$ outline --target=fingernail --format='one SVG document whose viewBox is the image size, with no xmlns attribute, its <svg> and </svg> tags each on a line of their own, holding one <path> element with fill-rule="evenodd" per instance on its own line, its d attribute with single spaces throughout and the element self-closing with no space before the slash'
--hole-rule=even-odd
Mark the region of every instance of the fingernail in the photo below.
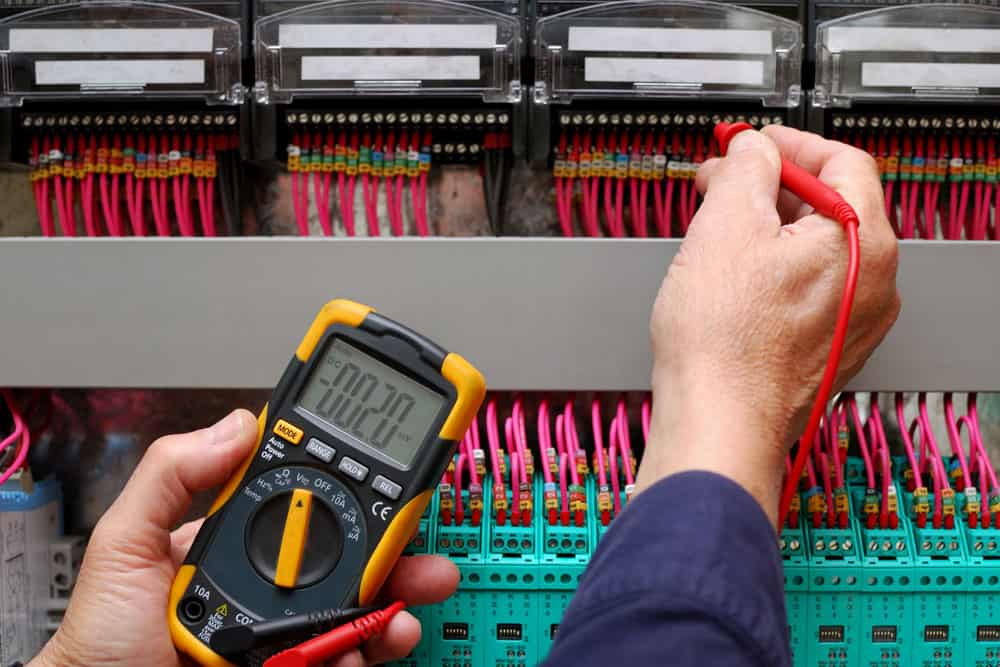
<svg viewBox="0 0 1000 667">
<path fill-rule="evenodd" d="M 244 422 L 238 411 L 234 411 L 211 427 L 213 444 L 225 444 L 238 438 L 242 435 Z"/>
</svg>

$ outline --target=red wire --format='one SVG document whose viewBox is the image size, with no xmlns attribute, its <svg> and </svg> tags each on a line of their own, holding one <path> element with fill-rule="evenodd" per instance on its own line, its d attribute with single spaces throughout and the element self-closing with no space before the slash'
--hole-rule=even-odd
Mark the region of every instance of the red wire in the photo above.
<svg viewBox="0 0 1000 667">
<path fill-rule="evenodd" d="M 858 231 L 859 220 L 855 211 L 837 192 L 792 162 L 782 159 L 781 182 L 784 187 L 792 192 L 822 215 L 832 218 L 845 227 L 848 244 L 848 263 L 843 294 L 839 308 L 829 358 L 801 442 L 811 443 L 819 426 L 835 381 L 846 339 L 851 310 L 854 300 L 859 270 L 860 250 Z M 784 487 L 779 508 L 779 530 L 785 523 L 801 472 L 809 453 L 809 446 L 800 447 L 792 468 L 792 473 Z M 730 125 L 720 123 L 716 126 L 715 135 L 720 147 L 720 152 L 725 154 L 730 138 L 737 132 L 752 128 L 745 124 Z"/>
</svg>

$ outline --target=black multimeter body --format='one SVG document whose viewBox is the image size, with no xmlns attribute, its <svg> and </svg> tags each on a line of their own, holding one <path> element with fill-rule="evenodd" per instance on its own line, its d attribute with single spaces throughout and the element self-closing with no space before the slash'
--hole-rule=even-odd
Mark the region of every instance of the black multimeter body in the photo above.
<svg viewBox="0 0 1000 667">
<path fill-rule="evenodd" d="M 397 323 L 353 302 L 333 301 L 324 308 L 290 362 L 258 420 L 258 446 L 214 503 L 173 584 L 168 617 L 175 645 L 204 666 L 239 665 L 239 656 L 221 656 L 211 649 L 211 636 L 223 628 L 339 607 L 370 605 L 416 526 L 463 433 L 480 405 L 485 390 L 481 375 L 465 361 Z"/>
</svg>

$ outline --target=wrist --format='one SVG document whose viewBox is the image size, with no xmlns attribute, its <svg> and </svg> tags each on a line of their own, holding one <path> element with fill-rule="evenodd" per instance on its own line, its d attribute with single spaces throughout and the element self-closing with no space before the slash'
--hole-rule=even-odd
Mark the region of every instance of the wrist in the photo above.
<svg viewBox="0 0 1000 667">
<path fill-rule="evenodd" d="M 705 470 L 725 476 L 740 485 L 754 497 L 771 520 L 775 522 L 788 440 L 788 423 L 769 403 L 777 403 L 778 397 L 735 396 L 723 382 L 681 382 L 654 374 L 652 416 L 649 439 L 637 478 L 637 493 L 669 475 L 691 470 Z"/>
<path fill-rule="evenodd" d="M 57 630 L 56 634 L 45 644 L 40 652 L 25 665 L 25 667 L 76 667 L 77 663 L 74 658 L 72 651 L 65 650 L 64 639 L 61 632 Z"/>
</svg>

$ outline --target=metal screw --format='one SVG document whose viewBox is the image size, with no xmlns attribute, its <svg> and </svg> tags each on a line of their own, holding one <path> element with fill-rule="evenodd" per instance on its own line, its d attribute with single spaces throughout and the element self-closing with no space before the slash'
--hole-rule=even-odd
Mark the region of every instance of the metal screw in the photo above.
<svg viewBox="0 0 1000 667">
<path fill-rule="evenodd" d="M 621 121 L 621 118 L 619 114 L 612 114 L 610 120 L 611 124 L 614 125 L 619 125 Z"/>
<path fill-rule="evenodd" d="M 660 120 L 661 125 L 670 125 L 672 120 L 671 115 L 666 113 L 661 115 Z"/>
<path fill-rule="evenodd" d="M 328 112 L 323 115 L 323 122 L 328 125 L 333 124 L 335 118 L 333 113 Z"/>
<path fill-rule="evenodd" d="M 632 125 L 634 120 L 633 114 L 627 113 L 622 115 L 622 120 L 623 124 L 628 125 Z"/>
<path fill-rule="evenodd" d="M 982 551 L 984 547 L 983 543 L 981 541 L 977 541 L 974 545 L 973 549 L 975 550 L 973 551 Z"/>
<path fill-rule="evenodd" d="M 467 113 L 463 113 L 461 116 L 461 123 L 465 125 L 467 125 L 471 123 L 472 122 L 472 118 L 471 114 Z"/>
<path fill-rule="evenodd" d="M 636 124 L 642 126 L 646 125 L 647 121 L 647 117 L 646 114 L 638 114 L 636 117 Z"/>
<path fill-rule="evenodd" d="M 444 152 L 449 154 L 453 153 L 455 148 L 453 144 L 447 143 L 444 146 Z"/>
<path fill-rule="evenodd" d="M 783 539 L 779 539 L 779 550 L 784 551 L 786 548 L 786 541 Z"/>
<path fill-rule="evenodd" d="M 315 124 L 319 124 L 320 123 L 322 119 L 322 115 L 319 113 L 313 113 L 310 117 L 310 119 L 311 123 Z"/>
<path fill-rule="evenodd" d="M 303 112 L 299 114 L 298 121 L 301 124 L 307 124 L 309 119 L 309 117 L 307 113 Z"/>
<path fill-rule="evenodd" d="M 937 551 L 943 551 L 945 548 L 945 544 L 943 541 L 939 541 L 936 546 Z"/>
<path fill-rule="evenodd" d="M 596 119 L 594 115 L 594 114 L 589 113 L 585 115 L 584 119 L 586 124 L 589 125 L 593 125 Z"/>
<path fill-rule="evenodd" d="M 957 128 L 962 129 L 966 128 L 966 119 L 961 117 L 960 117 L 955 120 L 955 124 Z"/>
<path fill-rule="evenodd" d="M 925 541 L 921 543 L 921 550 L 926 551 L 930 550 L 932 549 L 932 545 L 930 541 Z"/>
<path fill-rule="evenodd" d="M 33 119 L 31 116 L 26 116 L 22 119 L 22 123 L 23 127 L 29 127 L 32 125 Z"/>
<path fill-rule="evenodd" d="M 286 125 L 294 125 L 297 120 L 296 114 L 291 112 L 286 114 Z"/>
<path fill-rule="evenodd" d="M 442 113 L 438 113 L 435 118 L 435 122 L 440 125 L 445 124 L 447 121 L 447 116 Z"/>
<path fill-rule="evenodd" d="M 895 544 L 895 546 L 896 550 L 901 552 L 905 550 L 905 542 L 902 540 L 898 540 Z"/>
<path fill-rule="evenodd" d="M 505 113 L 499 113 L 498 120 L 499 124 L 503 125 L 507 125 L 510 120 L 509 114 Z"/>
<path fill-rule="evenodd" d="M 871 127 L 876 128 L 880 126 L 881 122 L 880 118 L 876 116 L 872 117 L 870 123 Z"/>
<path fill-rule="evenodd" d="M 481 125 L 483 124 L 485 119 L 484 114 L 480 113 L 476 113 L 474 117 L 474 121 L 477 125 Z"/>
<path fill-rule="evenodd" d="M 583 122 L 583 118 L 581 114 L 574 114 L 572 117 L 572 121 L 574 125 L 579 125 Z"/>
<path fill-rule="evenodd" d="M 400 123 L 405 124 L 409 123 L 410 119 L 409 114 L 405 113 L 400 113 L 399 118 Z"/>
<path fill-rule="evenodd" d="M 347 119 L 349 124 L 357 124 L 359 121 L 359 114 L 353 112 L 348 114 Z"/>
<path fill-rule="evenodd" d="M 996 550 L 997 546 L 996 542 L 991 540 L 991 541 L 987 543 L 987 550 L 992 551 Z"/>
<path fill-rule="evenodd" d="M 81 125 L 85 127 L 86 127 L 90 126 L 92 121 L 91 116 L 87 115 L 86 115 L 81 118 Z"/>
<path fill-rule="evenodd" d="M 469 147 L 469 153 L 472 155 L 477 155 L 480 151 L 480 146 L 477 144 L 470 144 Z"/>
<path fill-rule="evenodd" d="M 857 119 L 857 124 L 859 128 L 866 128 L 868 124 L 868 121 L 866 117 L 862 116 Z"/>
<path fill-rule="evenodd" d="M 830 551 L 835 551 L 839 550 L 839 543 L 834 539 L 835 540 L 830 540 L 828 547 Z"/>
<path fill-rule="evenodd" d="M 942 120 L 938 117 L 933 117 L 930 122 L 931 123 L 931 127 L 935 129 L 939 129 L 942 125 Z"/>
<path fill-rule="evenodd" d="M 685 117 L 685 121 L 687 125 L 692 126 L 696 123 L 696 118 L 694 114 L 689 114 Z"/>
<path fill-rule="evenodd" d="M 448 122 L 453 125 L 458 123 L 459 119 L 459 115 L 456 113 L 451 113 L 448 117 Z"/>
<path fill-rule="evenodd" d="M 885 541 L 884 541 L 882 546 L 884 551 L 891 551 L 892 549 L 892 545 L 891 541 L 887 540 Z"/>
<path fill-rule="evenodd" d="M 460 143 L 456 146 L 456 150 L 458 154 L 465 154 L 467 150 L 467 148 L 465 144 Z"/>
<path fill-rule="evenodd" d="M 818 539 L 815 543 L 815 550 L 818 551 L 823 551 L 825 548 L 825 543 L 822 539 Z"/>
<path fill-rule="evenodd" d="M 851 551 L 853 547 L 853 544 L 851 540 L 847 539 L 845 539 L 844 541 L 843 539 L 842 547 L 844 551 Z"/>
<path fill-rule="evenodd" d="M 756 115 L 752 115 L 749 119 L 749 123 L 753 126 L 755 126 L 755 127 L 760 125 L 760 117 Z"/>
<path fill-rule="evenodd" d="M 799 541 L 794 539 L 789 542 L 789 548 L 791 551 L 795 551 L 799 550 L 800 546 L 801 546 Z"/>
<path fill-rule="evenodd" d="M 949 550 L 954 551 L 956 551 L 959 547 L 958 542 L 953 540 L 949 544 Z"/>
<path fill-rule="evenodd" d="M 559 117 L 559 121 L 561 125 L 568 125 L 570 122 L 570 115 L 567 113 L 562 113 Z"/>
<path fill-rule="evenodd" d="M 845 126 L 849 128 L 853 128 L 855 125 L 855 118 L 850 116 L 848 116 L 845 120 Z"/>
<path fill-rule="evenodd" d="M 907 127 L 911 129 L 916 128 L 918 124 L 918 120 L 915 118 L 910 117 L 912 118 L 907 119 Z"/>
<path fill-rule="evenodd" d="M 878 542 L 873 540 L 868 545 L 868 549 L 871 553 L 872 552 L 878 551 L 879 547 L 879 546 Z"/>
</svg>

